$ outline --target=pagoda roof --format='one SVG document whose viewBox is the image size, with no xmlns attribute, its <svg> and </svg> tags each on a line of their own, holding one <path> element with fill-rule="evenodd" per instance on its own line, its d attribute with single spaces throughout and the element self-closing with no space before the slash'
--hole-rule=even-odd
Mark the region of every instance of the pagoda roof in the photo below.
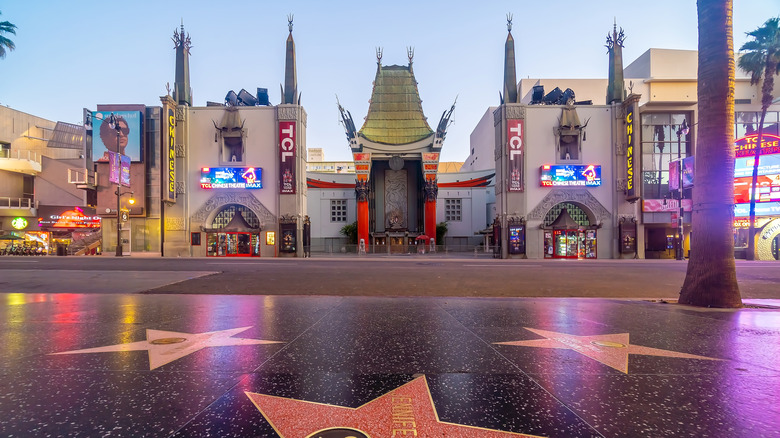
<svg viewBox="0 0 780 438">
<path fill-rule="evenodd" d="M 363 125 L 358 134 L 368 140 L 377 143 L 392 145 L 398 145 L 414 143 L 434 135 L 433 131 L 428 124 L 423 112 L 416 81 L 411 66 L 401 66 L 397 65 L 385 66 L 378 66 L 367 116 Z"/>
</svg>

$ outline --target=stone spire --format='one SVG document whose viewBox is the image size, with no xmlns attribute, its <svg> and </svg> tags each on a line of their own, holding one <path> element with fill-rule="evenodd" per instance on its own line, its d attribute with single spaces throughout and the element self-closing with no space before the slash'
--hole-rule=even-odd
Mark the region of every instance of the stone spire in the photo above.
<svg viewBox="0 0 780 438">
<path fill-rule="evenodd" d="M 512 15 L 507 13 L 507 22 L 508 34 L 505 46 L 504 80 L 503 94 L 501 103 L 518 103 L 516 71 L 515 63 L 514 42 L 511 32 L 512 22 Z"/>
<path fill-rule="evenodd" d="M 288 21 L 289 35 L 286 42 L 285 82 L 283 90 L 282 103 L 285 104 L 299 104 L 299 96 L 297 90 L 297 76 L 295 52 L 295 44 L 292 36 L 293 22 L 293 16 L 289 14 Z"/>
<path fill-rule="evenodd" d="M 613 26 L 613 32 L 607 36 L 606 46 L 608 50 L 609 60 L 609 67 L 608 86 L 606 96 L 606 103 L 609 104 L 616 102 L 621 103 L 625 98 L 622 52 L 623 44 L 625 37 L 622 27 L 618 33 L 616 23 Z"/>
<path fill-rule="evenodd" d="M 191 46 L 191 42 L 189 34 L 185 35 L 183 23 L 182 21 L 180 32 L 174 31 L 174 35 L 172 39 L 175 44 L 176 56 L 175 79 L 173 94 L 173 99 L 180 105 L 187 105 L 192 106 L 192 90 L 190 85 L 189 66 L 188 60 Z"/>
</svg>

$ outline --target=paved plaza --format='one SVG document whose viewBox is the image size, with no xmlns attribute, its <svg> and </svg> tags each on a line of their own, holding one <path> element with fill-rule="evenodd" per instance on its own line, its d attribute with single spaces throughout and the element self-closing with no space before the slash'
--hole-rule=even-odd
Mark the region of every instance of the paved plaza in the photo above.
<svg viewBox="0 0 780 438">
<path fill-rule="evenodd" d="M 693 308 L 672 303 L 684 275 L 685 262 L 614 260 L 592 263 L 413 257 L 401 259 L 359 258 L 244 260 L 71 257 L 11 258 L 0 258 L 0 417 L 0 436 L 105 437 L 460 437 L 632 437 L 643 436 L 780 437 L 780 290 L 776 264 L 738 261 L 738 275 L 748 308 L 734 310 Z"/>
</svg>

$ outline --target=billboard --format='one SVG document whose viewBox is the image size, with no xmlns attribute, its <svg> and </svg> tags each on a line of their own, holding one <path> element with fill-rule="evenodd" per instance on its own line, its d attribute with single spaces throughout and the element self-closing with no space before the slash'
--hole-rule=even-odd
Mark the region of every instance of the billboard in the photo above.
<svg viewBox="0 0 780 438">
<path fill-rule="evenodd" d="M 91 118 L 93 134 L 92 139 L 94 162 L 109 162 L 109 152 L 117 152 L 130 157 L 131 162 L 140 162 L 142 158 L 142 129 L 143 113 L 139 111 L 94 111 Z M 115 116 L 119 129 L 109 127 L 109 121 L 111 114 Z"/>
<path fill-rule="evenodd" d="M 39 215 L 38 222 L 38 226 L 43 229 L 92 229 L 101 227 L 101 220 L 100 216 L 95 215 L 94 209 L 76 206 L 72 207 L 56 206 L 41 206 L 38 210 Z"/>
<path fill-rule="evenodd" d="M 296 125 L 296 121 L 279 121 L 279 155 L 280 163 L 279 167 L 280 187 L 280 194 L 296 194 L 296 132 L 295 134 Z"/>
<path fill-rule="evenodd" d="M 773 154 L 771 155 L 761 155 L 759 158 L 758 175 L 780 174 L 780 154 Z M 738 158 L 735 161 L 735 178 L 752 176 L 753 171 L 753 167 L 755 160 L 753 156 Z"/>
<path fill-rule="evenodd" d="M 541 168 L 541 186 L 545 187 L 568 186 L 601 186 L 601 165 L 543 165 Z"/>
<path fill-rule="evenodd" d="M 751 198 L 755 198 L 755 216 L 780 216 L 780 137 L 769 134 L 763 134 L 761 153 L 759 157 L 757 182 L 755 192 L 751 191 L 755 149 L 757 142 L 757 133 L 743 137 L 735 142 L 735 154 L 734 189 L 735 217 L 748 217 L 749 213 Z"/>
<path fill-rule="evenodd" d="M 524 146 L 523 138 L 524 128 L 524 120 L 520 119 L 507 119 L 507 155 L 508 159 L 507 166 L 507 187 L 509 192 L 523 192 L 522 166 L 522 157 Z"/>
<path fill-rule="evenodd" d="M 204 189 L 230 188 L 249 189 L 262 189 L 262 168 L 256 167 L 204 167 L 201 170 L 200 187 Z"/>
</svg>

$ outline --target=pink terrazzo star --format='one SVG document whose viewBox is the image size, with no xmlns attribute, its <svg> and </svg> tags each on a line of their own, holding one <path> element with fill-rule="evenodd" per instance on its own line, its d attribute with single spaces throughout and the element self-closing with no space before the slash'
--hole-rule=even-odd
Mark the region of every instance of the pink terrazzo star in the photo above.
<svg viewBox="0 0 780 438">
<path fill-rule="evenodd" d="M 349 437 L 402 437 L 406 436 L 464 438 L 534 437 L 534 436 L 448 423 L 439 421 L 435 408 L 432 401 L 426 378 L 422 376 L 357 408 L 350 408 L 246 392 L 246 394 L 281 437 L 290 438 Z"/>
</svg>

